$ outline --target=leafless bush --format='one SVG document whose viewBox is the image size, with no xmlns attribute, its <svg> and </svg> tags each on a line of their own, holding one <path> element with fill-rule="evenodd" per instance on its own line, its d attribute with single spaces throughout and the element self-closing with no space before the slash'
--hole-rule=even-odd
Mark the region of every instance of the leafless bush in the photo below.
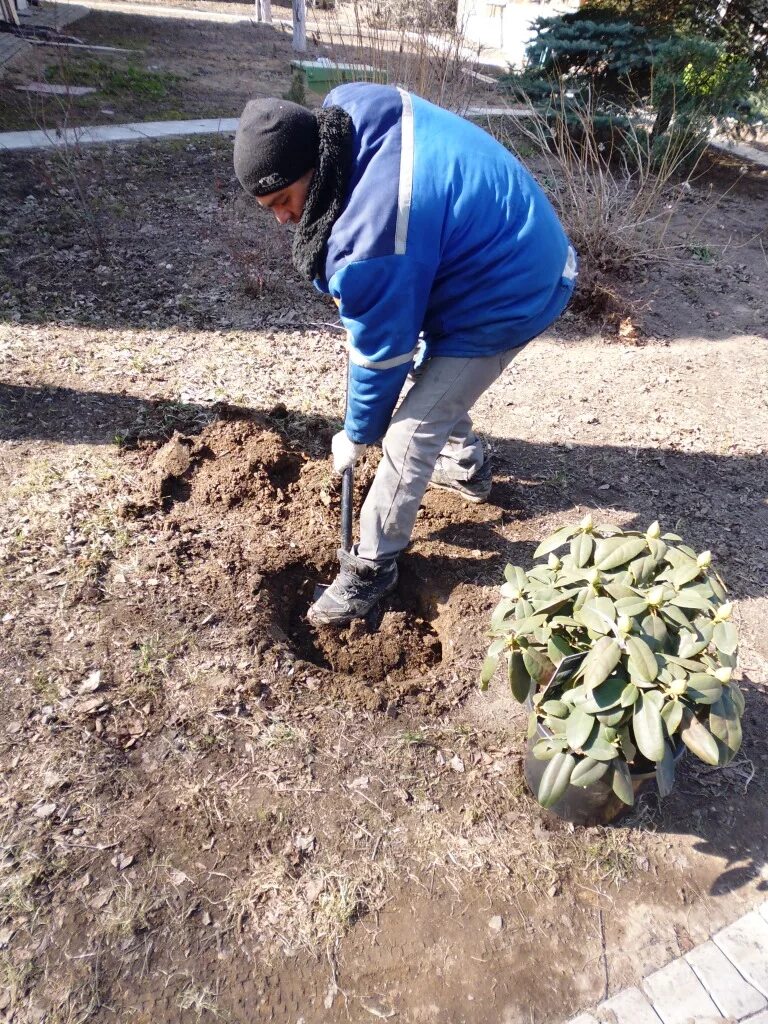
<svg viewBox="0 0 768 1024">
<path fill-rule="evenodd" d="M 338 5 L 317 27 L 316 37 L 329 41 L 327 49 L 334 63 L 351 63 L 365 65 L 370 69 L 359 76 L 398 85 L 449 109 L 462 113 L 469 107 L 476 80 L 467 72 L 475 69 L 479 52 L 468 44 L 463 24 L 456 25 L 448 0 L 427 0 L 417 5 L 401 0 L 384 3 L 373 0 L 352 0 L 352 4 Z"/>
<path fill-rule="evenodd" d="M 529 102 L 514 121 L 516 135 L 522 136 L 545 166 L 543 183 L 585 265 L 597 270 L 620 274 L 638 264 L 669 259 L 679 247 L 667 237 L 671 219 L 689 189 L 699 158 L 696 143 L 681 136 L 670 136 L 663 146 L 652 148 L 641 120 L 626 116 L 606 130 L 591 104 L 567 101 L 562 94 L 558 105 L 544 112 Z M 494 131 L 504 144 L 514 151 L 515 141 L 506 118 Z"/>
</svg>

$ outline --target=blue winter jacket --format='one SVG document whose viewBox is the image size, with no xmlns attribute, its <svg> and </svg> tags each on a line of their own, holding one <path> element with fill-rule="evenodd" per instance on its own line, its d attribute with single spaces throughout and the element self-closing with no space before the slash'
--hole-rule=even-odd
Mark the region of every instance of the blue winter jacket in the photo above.
<svg viewBox="0 0 768 1024">
<path fill-rule="evenodd" d="M 330 233 L 324 277 L 314 283 L 337 300 L 342 322 L 348 332 L 351 369 L 345 431 L 354 442 L 371 443 L 384 434 L 412 363 L 421 331 L 428 356 L 478 357 L 491 355 L 531 340 L 557 318 L 571 297 L 576 271 L 575 255 L 548 199 L 527 170 L 489 134 L 473 124 L 414 95 L 390 86 L 356 83 L 338 87 L 327 95 L 324 106 L 339 105 L 349 113 L 354 125 L 353 165 L 347 202 Z"/>
</svg>

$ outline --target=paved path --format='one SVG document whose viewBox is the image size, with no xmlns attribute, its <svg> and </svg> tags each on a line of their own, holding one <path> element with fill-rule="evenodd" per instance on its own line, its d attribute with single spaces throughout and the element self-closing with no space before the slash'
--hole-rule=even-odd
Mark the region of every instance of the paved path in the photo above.
<svg viewBox="0 0 768 1024">
<path fill-rule="evenodd" d="M 595 1009 L 572 1018 L 567 1024 L 737 1024 L 768 1024 L 768 903 L 767 901 L 683 956 L 645 978 L 639 987 L 625 989 L 602 1003 Z"/>
<path fill-rule="evenodd" d="M 123 2 L 123 0 L 86 0 L 91 10 L 133 15 L 139 17 L 150 17 L 191 21 L 195 20 L 229 24 L 259 23 L 256 18 L 239 14 L 172 7 L 166 7 L 161 4 L 135 3 Z M 273 17 L 272 25 L 292 29 L 292 22 Z M 83 0 L 57 0 L 57 5 L 66 6 L 83 2 Z"/>
<path fill-rule="evenodd" d="M 134 142 L 180 136 L 236 133 L 239 119 L 233 118 L 192 120 L 148 122 L 67 129 L 63 131 L 49 130 L 21 131 L 0 133 L 0 151 L 61 148 L 78 145 L 102 143 Z"/>
</svg>

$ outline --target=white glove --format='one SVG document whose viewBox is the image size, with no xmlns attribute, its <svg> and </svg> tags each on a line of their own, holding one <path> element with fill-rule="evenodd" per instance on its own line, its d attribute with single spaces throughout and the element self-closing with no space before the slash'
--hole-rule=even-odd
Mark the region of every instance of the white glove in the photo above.
<svg viewBox="0 0 768 1024">
<path fill-rule="evenodd" d="M 338 474 L 342 474 L 348 469 L 353 467 L 367 445 L 351 442 L 344 429 L 333 436 L 331 446 L 334 465 L 334 471 Z"/>
</svg>

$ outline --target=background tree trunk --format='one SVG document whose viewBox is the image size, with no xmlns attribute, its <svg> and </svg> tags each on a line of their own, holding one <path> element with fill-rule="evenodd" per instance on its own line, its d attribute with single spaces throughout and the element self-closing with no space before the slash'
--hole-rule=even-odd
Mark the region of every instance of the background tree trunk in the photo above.
<svg viewBox="0 0 768 1024">
<path fill-rule="evenodd" d="M 268 24 L 272 24 L 271 0 L 255 0 L 256 14 L 257 20 Z"/>
<path fill-rule="evenodd" d="M 293 50 L 297 52 L 302 53 L 306 51 L 306 4 L 305 0 L 293 0 L 292 4 L 293 12 Z"/>
</svg>

